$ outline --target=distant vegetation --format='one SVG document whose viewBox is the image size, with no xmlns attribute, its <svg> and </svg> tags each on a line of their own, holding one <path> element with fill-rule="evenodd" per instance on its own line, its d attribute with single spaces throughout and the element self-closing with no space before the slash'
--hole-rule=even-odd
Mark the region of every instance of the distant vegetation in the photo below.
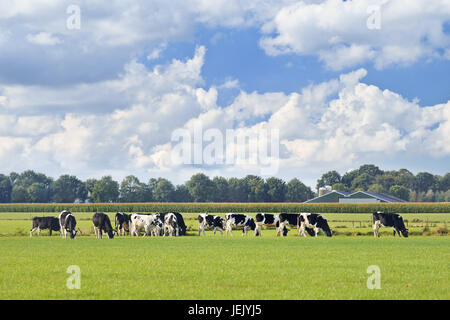
<svg viewBox="0 0 450 320">
<path fill-rule="evenodd" d="M 371 164 L 366 164 L 357 169 L 348 172 L 342 175 L 335 171 L 329 171 L 323 174 L 317 183 L 315 192 L 298 178 L 294 178 L 287 182 L 274 176 L 266 179 L 255 175 L 248 175 L 243 178 L 227 178 L 219 176 L 211 178 L 201 173 L 196 174 L 183 184 L 175 185 L 170 181 L 164 178 L 152 178 L 147 182 L 142 182 L 136 177 L 131 175 L 123 179 L 121 183 L 113 180 L 111 176 L 106 176 L 99 179 L 89 179 L 83 181 L 74 176 L 64 174 L 55 180 L 42 173 L 37 173 L 31 170 L 26 171 L 20 174 L 13 172 L 8 175 L 0 174 L 0 203 L 71 203 L 78 202 L 109 203 L 182 202 L 249 203 L 272 203 L 303 202 L 316 196 L 320 187 L 331 186 L 335 190 L 352 192 L 362 190 L 378 193 L 386 193 L 411 202 L 450 202 L 450 173 L 440 176 L 425 172 L 421 172 L 415 175 L 406 169 L 384 171 Z"/>
</svg>

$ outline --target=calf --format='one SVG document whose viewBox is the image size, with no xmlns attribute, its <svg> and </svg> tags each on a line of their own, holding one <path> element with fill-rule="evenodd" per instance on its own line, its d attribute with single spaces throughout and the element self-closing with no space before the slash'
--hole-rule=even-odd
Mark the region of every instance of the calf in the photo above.
<svg viewBox="0 0 450 320">
<path fill-rule="evenodd" d="M 226 234 L 227 236 L 229 232 L 233 237 L 232 231 L 232 227 L 235 226 L 241 226 L 243 227 L 243 231 L 242 236 L 247 235 L 247 230 L 249 227 L 252 231 L 256 229 L 256 225 L 254 220 L 251 216 L 247 215 L 241 214 L 228 213 L 226 216 Z"/>
<path fill-rule="evenodd" d="M 77 231 L 76 228 L 76 220 L 74 216 L 71 212 L 65 210 L 60 213 L 59 218 L 60 228 L 61 232 L 61 236 L 65 239 L 67 238 L 67 232 L 69 232 L 69 235 L 71 239 L 75 239 Z"/>
<path fill-rule="evenodd" d="M 32 234 L 37 228 L 38 232 L 38 236 L 40 236 L 40 231 L 42 230 L 49 229 L 50 235 L 51 236 L 52 235 L 52 231 L 60 231 L 61 235 L 61 231 L 59 222 L 58 218 L 54 217 L 34 217 L 32 220 L 32 228 L 30 231 L 30 237 L 32 237 Z"/>
<path fill-rule="evenodd" d="M 204 236 L 205 236 L 205 229 L 209 228 L 213 228 L 213 235 L 215 235 L 217 228 L 221 233 L 222 236 L 223 234 L 223 229 L 224 231 L 226 225 L 225 221 L 226 220 L 221 217 L 207 214 L 200 214 L 198 217 L 199 224 L 198 231 L 199 237 L 202 231 Z"/>
<path fill-rule="evenodd" d="M 279 228 L 284 231 L 283 232 L 283 236 L 286 236 L 287 234 L 286 226 L 288 226 L 299 229 L 298 221 L 299 217 L 299 214 L 295 214 L 281 213 L 279 216 L 280 221 L 280 225 Z M 305 226 L 305 229 L 312 237 L 314 234 L 313 230 Z"/>
<path fill-rule="evenodd" d="M 159 236 L 162 228 L 162 223 L 160 219 L 157 215 L 153 215 L 131 214 L 130 217 L 130 236 L 139 236 L 141 230 L 144 230 L 144 236 Z"/>
<path fill-rule="evenodd" d="M 387 213 L 378 211 L 373 213 L 373 225 L 374 237 L 379 237 L 379 228 L 383 226 L 386 227 L 393 227 L 393 234 L 394 238 L 397 231 L 399 238 L 402 234 L 404 237 L 408 237 L 408 229 L 405 227 L 403 219 L 401 216 L 395 213 Z"/>
<path fill-rule="evenodd" d="M 256 236 L 261 236 L 261 232 L 262 228 L 263 225 L 268 226 L 273 226 L 276 228 L 277 236 L 279 236 L 281 232 L 281 230 L 283 231 L 283 235 L 287 235 L 287 229 L 284 225 L 284 228 L 280 230 L 280 219 L 278 215 L 261 213 L 258 213 L 255 217 L 256 226 L 255 233 Z"/>
<path fill-rule="evenodd" d="M 94 231 L 96 236 L 96 238 L 102 238 L 102 233 L 103 231 L 108 234 L 108 238 L 110 239 L 114 238 L 114 233 L 115 233 L 111 225 L 111 223 L 109 217 L 105 214 L 100 212 L 96 212 L 93 216 Z"/>
<path fill-rule="evenodd" d="M 115 220 L 116 234 L 122 235 L 126 235 L 124 234 L 129 233 L 130 225 L 130 215 L 121 212 L 117 212 L 115 216 Z"/>
<path fill-rule="evenodd" d="M 299 236 L 303 235 L 305 238 L 306 236 L 305 232 L 306 228 L 310 228 L 314 230 L 314 235 L 316 238 L 319 231 L 319 229 L 322 230 L 327 237 L 331 237 L 332 233 L 330 229 L 326 219 L 322 215 L 309 213 L 300 213 L 298 217 Z"/>
</svg>

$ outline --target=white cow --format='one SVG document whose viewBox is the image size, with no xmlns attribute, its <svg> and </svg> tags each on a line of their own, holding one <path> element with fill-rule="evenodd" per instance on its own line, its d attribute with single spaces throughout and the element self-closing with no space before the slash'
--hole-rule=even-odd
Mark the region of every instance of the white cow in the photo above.
<svg viewBox="0 0 450 320">
<path fill-rule="evenodd" d="M 164 217 L 163 235 L 166 236 L 166 234 L 169 236 L 179 236 L 179 228 L 177 218 L 175 214 L 173 213 L 166 213 Z"/>
<path fill-rule="evenodd" d="M 130 219 L 130 236 L 139 236 L 141 230 L 144 230 L 144 236 L 159 236 L 162 227 L 162 223 L 159 218 L 155 215 L 149 215 L 131 214 Z"/>
</svg>

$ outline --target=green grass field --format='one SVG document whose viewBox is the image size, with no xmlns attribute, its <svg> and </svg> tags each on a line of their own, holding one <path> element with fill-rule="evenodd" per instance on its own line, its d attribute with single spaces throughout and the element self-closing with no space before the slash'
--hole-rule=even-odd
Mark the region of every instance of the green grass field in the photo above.
<svg viewBox="0 0 450 320">
<path fill-rule="evenodd" d="M 84 235 L 74 240 L 62 240 L 57 231 L 51 239 L 46 232 L 40 237 L 29 238 L 30 219 L 34 214 L 0 213 L 0 245 L 2 249 L 0 268 L 0 299 L 189 299 L 262 300 L 285 299 L 291 300 L 308 299 L 449 299 L 450 242 L 447 235 L 434 235 L 435 229 L 446 227 L 450 214 L 419 214 L 403 215 L 409 222 L 410 231 L 417 230 L 418 234 L 407 238 L 393 238 L 391 229 L 385 228 L 381 238 L 377 239 L 365 234 L 371 231 L 368 214 L 326 214 L 333 231 L 337 231 L 337 236 L 328 239 L 321 235 L 317 238 L 298 238 L 294 229 L 284 238 L 276 237 L 274 229 L 263 230 L 263 236 L 258 238 L 249 233 L 248 237 L 242 237 L 240 231 L 236 230 L 233 237 L 213 236 L 210 230 L 205 237 L 197 237 L 196 213 L 184 215 L 189 231 L 187 237 L 170 238 L 166 237 L 127 237 L 96 240 L 90 232 L 92 225 L 90 218 L 92 214 L 75 214 Z M 81 288 L 71 290 L 66 287 L 66 281 L 71 275 L 65 272 L 70 265 L 78 265 L 81 271 Z M 381 286 L 379 290 L 369 290 L 366 284 L 368 277 L 367 268 L 373 264 L 380 268 Z M 430 233 L 422 233 L 425 225 L 430 229 Z"/>
</svg>

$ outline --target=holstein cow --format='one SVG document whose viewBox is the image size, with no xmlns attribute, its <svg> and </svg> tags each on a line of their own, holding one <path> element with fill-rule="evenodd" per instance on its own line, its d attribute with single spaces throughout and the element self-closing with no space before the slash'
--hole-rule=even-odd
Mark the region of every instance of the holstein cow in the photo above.
<svg viewBox="0 0 450 320">
<path fill-rule="evenodd" d="M 235 226 L 241 226 L 243 227 L 243 231 L 242 236 L 247 235 L 247 230 L 249 227 L 252 231 L 256 229 L 256 225 L 254 220 L 251 216 L 247 215 L 241 214 L 228 213 L 226 216 L 226 234 L 227 236 L 229 232 L 233 237 L 232 231 L 232 227 Z"/>
<path fill-rule="evenodd" d="M 144 236 L 159 236 L 162 228 L 162 223 L 157 215 L 153 215 L 151 214 L 147 215 L 137 214 L 130 214 L 130 236 L 139 236 L 141 230 L 144 230 Z"/>
<path fill-rule="evenodd" d="M 281 233 L 281 230 L 283 230 L 283 235 L 287 235 L 287 228 L 280 229 L 280 219 L 278 215 L 261 213 L 258 213 L 255 217 L 256 226 L 255 233 L 256 236 L 261 236 L 261 232 L 262 228 L 263 225 L 268 226 L 275 226 L 277 235 L 278 237 Z"/>
<path fill-rule="evenodd" d="M 201 214 L 197 217 L 199 222 L 198 233 L 199 237 L 202 231 L 204 236 L 205 236 L 205 229 L 213 228 L 213 235 L 215 235 L 217 229 L 218 230 L 222 233 L 220 234 L 223 235 L 223 230 L 225 229 L 226 225 L 225 219 L 221 217 L 207 214 Z"/>
<path fill-rule="evenodd" d="M 299 236 L 304 235 L 302 236 L 306 237 L 305 231 L 308 227 L 314 230 L 314 235 L 316 238 L 319 231 L 319 229 L 322 230 L 327 237 L 331 237 L 332 233 L 330 229 L 326 219 L 322 215 L 309 213 L 300 213 L 298 217 Z"/>
<path fill-rule="evenodd" d="M 110 239 L 114 238 L 114 234 L 115 232 L 112 227 L 111 224 L 109 217 L 105 214 L 100 212 L 96 212 L 93 216 L 92 220 L 94 225 L 94 231 L 97 239 L 102 238 L 102 232 L 104 232 L 108 234 L 108 238 Z"/>
<path fill-rule="evenodd" d="M 60 231 L 61 235 L 61 231 L 59 222 L 58 218 L 54 217 L 34 217 L 32 220 L 32 228 L 30 231 L 30 237 L 32 237 L 32 234 L 37 228 L 38 232 L 38 236 L 40 236 L 40 231 L 42 230 L 49 229 L 50 235 L 51 236 L 52 235 L 52 231 Z"/>
<path fill-rule="evenodd" d="M 164 217 L 163 236 L 167 236 L 165 235 L 172 236 L 179 236 L 180 234 L 179 226 L 177 217 L 174 213 L 170 212 L 165 214 Z"/>
<path fill-rule="evenodd" d="M 76 236 L 76 231 L 77 233 L 76 226 L 76 220 L 74 216 L 71 212 L 65 210 L 60 213 L 59 218 L 60 227 L 61 231 L 61 235 L 65 240 L 67 237 L 67 232 L 68 232 L 71 239 L 74 239 Z"/>
<path fill-rule="evenodd" d="M 179 235 L 182 236 L 186 235 L 186 232 L 187 228 L 182 215 L 180 213 L 176 212 L 161 212 L 163 213 L 158 213 L 156 214 L 162 222 L 163 224 L 165 220 L 165 216 L 170 213 L 171 213 L 175 215 L 177 219 L 178 229 Z"/>
<path fill-rule="evenodd" d="M 130 231 L 130 215 L 121 212 L 117 212 L 115 216 L 115 226 L 116 234 L 120 235 L 124 235 Z"/>
<path fill-rule="evenodd" d="M 298 224 L 299 214 L 295 214 L 281 213 L 279 216 L 280 222 L 280 226 L 278 227 L 282 230 L 285 230 L 287 226 L 288 226 L 299 229 L 299 225 Z M 311 229 L 307 227 L 305 229 L 311 236 L 315 235 L 312 229 Z M 283 236 L 287 236 L 287 230 L 283 232 Z"/>
<path fill-rule="evenodd" d="M 393 234 L 394 238 L 397 231 L 399 238 L 402 234 L 404 237 L 408 237 L 408 229 L 405 227 L 403 219 L 401 216 L 395 213 L 387 213 L 378 211 L 373 213 L 373 225 L 374 237 L 379 237 L 379 228 L 383 226 L 386 227 L 393 227 Z"/>
</svg>

